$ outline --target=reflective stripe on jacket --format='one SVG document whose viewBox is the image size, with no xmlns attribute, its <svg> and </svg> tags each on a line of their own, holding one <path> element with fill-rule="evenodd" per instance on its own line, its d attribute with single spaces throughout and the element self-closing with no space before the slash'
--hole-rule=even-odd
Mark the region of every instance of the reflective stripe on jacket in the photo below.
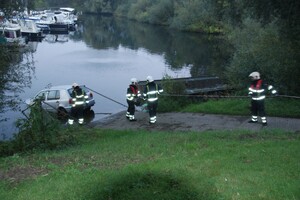
<svg viewBox="0 0 300 200">
<path fill-rule="evenodd" d="M 73 107 L 83 105 L 86 103 L 88 103 L 88 97 L 85 93 L 81 88 L 79 88 L 74 90 L 73 89 L 72 96 L 72 105 Z"/>
<path fill-rule="evenodd" d="M 150 102 L 153 102 L 157 100 L 158 100 L 158 95 L 163 92 L 163 90 L 160 86 L 153 82 L 149 83 L 148 83 L 145 88 L 144 93 L 144 98 L 148 98 L 146 99 Z"/>
<path fill-rule="evenodd" d="M 258 80 L 253 82 L 249 88 L 249 93 L 247 94 L 251 95 L 253 101 L 254 100 L 264 100 L 266 97 L 266 91 L 271 91 L 273 95 L 274 94 L 275 94 L 278 92 L 272 88 L 274 87 L 270 85 L 267 87 L 266 86 L 261 79 Z"/>
<path fill-rule="evenodd" d="M 132 101 L 137 97 L 141 96 L 140 91 L 138 91 L 138 87 L 135 85 L 129 85 L 129 87 L 128 87 L 126 96 L 127 100 Z"/>
</svg>

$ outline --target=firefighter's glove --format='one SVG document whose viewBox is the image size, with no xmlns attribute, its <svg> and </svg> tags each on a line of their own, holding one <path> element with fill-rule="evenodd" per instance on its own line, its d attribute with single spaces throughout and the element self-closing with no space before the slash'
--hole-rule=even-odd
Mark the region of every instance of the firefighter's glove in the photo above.
<svg viewBox="0 0 300 200">
<path fill-rule="evenodd" d="M 276 90 L 272 90 L 271 92 L 273 96 L 277 96 L 278 94 Z"/>
</svg>

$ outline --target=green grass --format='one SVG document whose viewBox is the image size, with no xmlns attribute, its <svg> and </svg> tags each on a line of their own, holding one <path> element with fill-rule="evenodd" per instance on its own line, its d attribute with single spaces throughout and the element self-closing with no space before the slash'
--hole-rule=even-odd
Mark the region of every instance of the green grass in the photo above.
<svg viewBox="0 0 300 200">
<path fill-rule="evenodd" d="M 0 159 L 0 199 L 28 200 L 41 199 L 83 199 L 87 200 L 106 199 L 168 199 L 271 199 L 300 199 L 300 163 L 299 159 L 300 143 L 300 134 L 275 131 L 268 131 L 252 132 L 248 131 L 220 132 L 184 133 L 115 131 L 107 130 L 94 129 L 83 131 L 86 137 L 82 139 L 81 144 L 61 151 L 38 152 L 25 155 L 16 155 Z"/>
<path fill-rule="evenodd" d="M 208 100 L 210 101 L 191 104 L 181 109 L 182 112 L 207 113 L 214 114 L 241 115 L 245 115 L 250 116 L 250 99 L 222 99 L 216 100 L 212 99 Z M 300 100 L 294 99 L 270 98 L 265 99 L 265 108 L 267 116 L 286 117 L 296 118 L 300 118 Z"/>
</svg>

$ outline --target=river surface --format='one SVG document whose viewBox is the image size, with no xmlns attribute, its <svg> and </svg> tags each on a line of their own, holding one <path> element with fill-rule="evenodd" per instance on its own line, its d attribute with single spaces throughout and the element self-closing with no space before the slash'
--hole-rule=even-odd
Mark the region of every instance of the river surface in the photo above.
<svg viewBox="0 0 300 200">
<path fill-rule="evenodd" d="M 30 53 L 19 61 L 28 68 L 22 68 L 21 76 L 26 74 L 26 78 L 20 77 L 19 85 L 22 89 L 13 92 L 21 101 L 17 110 L 13 111 L 9 108 L 5 108 L 6 112 L 0 113 L 1 120 L 0 140 L 11 139 L 18 130 L 15 125 L 16 119 L 25 118 L 20 111 L 26 108 L 25 100 L 33 96 L 40 90 L 50 85 L 63 85 L 75 83 L 84 84 L 93 90 L 114 100 L 110 100 L 94 93 L 96 103 L 93 109 L 95 113 L 94 121 L 108 116 L 102 113 L 116 113 L 127 108 L 121 104 L 126 105 L 126 91 L 132 77 L 144 81 L 149 74 L 155 79 L 161 79 L 167 75 L 173 77 L 192 77 L 207 75 L 213 75 L 222 76 L 224 64 L 227 58 L 226 45 L 223 40 L 218 37 L 199 34 L 178 32 L 162 27 L 142 24 L 130 21 L 115 19 L 111 17 L 87 16 L 79 23 L 76 31 L 65 34 L 48 34 L 41 42 L 29 42 L 27 48 L 31 49 Z M 26 84 L 21 82 L 25 80 Z"/>
</svg>

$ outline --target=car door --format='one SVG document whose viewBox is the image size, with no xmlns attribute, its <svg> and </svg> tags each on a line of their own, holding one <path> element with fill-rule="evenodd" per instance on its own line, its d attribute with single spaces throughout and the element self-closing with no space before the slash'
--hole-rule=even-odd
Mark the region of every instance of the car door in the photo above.
<svg viewBox="0 0 300 200">
<path fill-rule="evenodd" d="M 58 108 L 60 99 L 60 94 L 59 90 L 49 90 L 47 93 L 47 97 L 45 102 L 46 106 L 45 104 L 45 109 L 52 112 L 56 112 Z"/>
<path fill-rule="evenodd" d="M 48 91 L 42 91 L 40 92 L 35 96 L 34 101 L 40 101 L 43 109 L 46 109 L 46 104 L 43 102 L 45 102 Z"/>
</svg>

